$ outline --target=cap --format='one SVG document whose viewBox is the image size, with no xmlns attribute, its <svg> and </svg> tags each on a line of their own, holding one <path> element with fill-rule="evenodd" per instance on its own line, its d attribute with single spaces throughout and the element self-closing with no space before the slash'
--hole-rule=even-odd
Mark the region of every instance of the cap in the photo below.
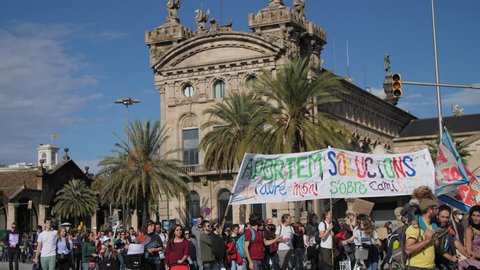
<svg viewBox="0 0 480 270">
<path fill-rule="evenodd" d="M 421 200 L 419 206 L 420 206 L 420 210 L 423 212 L 432 207 L 434 207 L 438 206 L 438 202 L 437 200 L 433 200 L 428 198 L 425 198 Z"/>
</svg>

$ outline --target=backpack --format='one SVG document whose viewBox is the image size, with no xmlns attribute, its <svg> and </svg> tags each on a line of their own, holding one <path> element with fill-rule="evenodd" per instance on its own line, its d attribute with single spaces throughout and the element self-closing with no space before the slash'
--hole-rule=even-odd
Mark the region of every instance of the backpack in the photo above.
<svg viewBox="0 0 480 270">
<path fill-rule="evenodd" d="M 407 225 L 403 225 L 396 230 L 391 235 L 388 240 L 387 247 L 386 256 L 385 260 L 390 264 L 395 262 L 401 265 L 406 265 L 408 259 L 408 255 L 407 255 L 405 250 L 406 246 L 406 231 L 408 227 Z M 420 240 L 421 234 L 420 230 L 422 229 L 418 225 L 419 235 L 417 239 L 417 243 Z"/>
<path fill-rule="evenodd" d="M 214 255 L 216 260 L 223 260 L 225 256 L 226 252 L 226 245 L 224 240 L 218 235 L 214 233 L 211 233 L 209 236 L 211 240 L 212 245 L 212 249 L 213 255 Z"/>
<path fill-rule="evenodd" d="M 245 234 L 247 233 L 243 233 L 238 239 L 236 243 L 238 251 L 238 252 L 242 258 L 246 259 L 247 258 L 245 250 Z M 249 228 L 251 233 L 252 233 L 252 238 L 250 242 L 250 245 L 254 242 L 255 238 L 255 233 L 253 229 L 251 228 Z"/>
<path fill-rule="evenodd" d="M 388 239 L 387 244 L 386 256 L 385 260 L 390 264 L 395 262 L 401 265 L 405 265 L 407 260 L 407 256 L 405 252 L 406 235 L 405 234 L 407 226 L 404 225 L 398 228 L 392 233 Z"/>
</svg>

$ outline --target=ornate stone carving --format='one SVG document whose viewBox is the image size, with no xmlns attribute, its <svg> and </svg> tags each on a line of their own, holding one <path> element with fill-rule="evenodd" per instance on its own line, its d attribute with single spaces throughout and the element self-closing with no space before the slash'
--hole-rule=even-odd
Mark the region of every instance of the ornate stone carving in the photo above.
<svg viewBox="0 0 480 270">
<path fill-rule="evenodd" d="M 196 23 L 197 27 L 197 31 L 201 31 L 205 29 L 205 24 L 208 20 L 208 19 L 210 12 L 207 8 L 207 10 L 204 14 L 201 9 L 197 9 L 195 12 L 196 15 L 195 18 Z"/>
<path fill-rule="evenodd" d="M 304 11 L 305 5 L 305 1 L 303 0 L 293 0 L 293 3 L 295 7 L 295 11 L 298 12 L 296 13 L 302 16 L 305 16 Z"/>
<path fill-rule="evenodd" d="M 185 116 L 182 120 L 182 128 L 187 128 L 198 127 L 197 125 L 196 116 L 192 114 Z"/>
<path fill-rule="evenodd" d="M 178 12 L 178 8 L 179 10 L 181 4 L 181 0 L 169 0 L 167 3 L 168 18 L 170 22 L 171 21 L 179 22 Z"/>
</svg>

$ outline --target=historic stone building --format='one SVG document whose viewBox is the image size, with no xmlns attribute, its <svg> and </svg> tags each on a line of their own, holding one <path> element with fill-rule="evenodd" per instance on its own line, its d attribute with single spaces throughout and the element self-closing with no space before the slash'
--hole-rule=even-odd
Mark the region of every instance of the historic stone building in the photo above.
<svg viewBox="0 0 480 270">
<path fill-rule="evenodd" d="M 38 152 L 37 164 L 30 164 L 22 163 L 7 167 L 0 168 L 0 230 L 9 229 L 12 222 L 16 222 L 17 227 L 20 231 L 28 233 L 36 230 L 37 225 L 43 225 L 45 217 L 53 217 L 52 209 L 54 205 L 55 196 L 58 190 L 62 188 L 65 184 L 74 179 L 82 179 L 89 187 L 93 180 L 93 176 L 88 173 L 88 168 L 84 173 L 68 155 L 68 149 L 65 147 L 65 153 L 62 159 L 58 161 L 58 152 L 59 148 L 56 145 L 41 145 L 37 148 Z M 88 226 L 96 226 L 96 220 L 97 216 L 96 214 L 91 218 L 86 218 L 85 223 Z"/>
<path fill-rule="evenodd" d="M 249 14 L 248 21 L 252 32 L 242 32 L 233 30 L 231 21 L 226 25 L 218 25 L 214 19 L 208 21 L 208 15 L 201 10 L 196 10 L 197 29 L 190 29 L 182 25 L 178 16 L 179 1 L 169 1 L 169 16 L 164 24 L 145 34 L 145 41 L 150 51 L 150 65 L 154 72 L 155 87 L 160 93 L 161 122 L 170 128 L 171 139 L 169 143 L 170 148 L 184 149 L 174 157 L 184 161 L 188 172 L 195 178 L 190 184 L 191 192 L 189 196 L 162 202 L 159 213 L 161 219 L 178 218 L 182 220 L 201 214 L 212 220 L 219 220 L 224 216 L 225 210 L 234 182 L 235 174 L 219 173 L 205 169 L 202 165 L 203 153 L 198 146 L 204 135 L 211 130 L 200 128 L 208 120 L 202 111 L 231 93 L 248 90 L 249 81 L 255 79 L 264 69 L 275 74 L 287 58 L 300 57 L 308 57 L 313 68 L 312 76 L 322 70 L 321 52 L 327 42 L 326 31 L 306 18 L 304 11 L 305 5 L 304 1 L 294 1 L 294 8 L 287 7 L 281 0 L 272 0 L 266 7 L 253 14 Z M 414 116 L 356 86 L 348 81 L 342 81 L 349 94 L 342 97 L 342 102 L 320 109 L 330 112 L 355 135 L 352 141 L 357 151 L 380 153 L 409 151 L 411 143 L 407 137 L 399 138 L 408 124 L 417 120 Z M 284 211 L 293 213 L 294 203 L 254 205 L 247 207 L 247 214 L 252 210 L 272 217 L 272 210 L 276 209 L 279 217 Z M 402 198 L 377 199 L 378 210 L 391 209 L 403 203 Z M 317 202 L 303 202 L 303 210 L 320 212 L 321 203 Z M 233 212 L 227 213 L 227 222 L 239 222 L 239 207 L 233 207 Z"/>
</svg>

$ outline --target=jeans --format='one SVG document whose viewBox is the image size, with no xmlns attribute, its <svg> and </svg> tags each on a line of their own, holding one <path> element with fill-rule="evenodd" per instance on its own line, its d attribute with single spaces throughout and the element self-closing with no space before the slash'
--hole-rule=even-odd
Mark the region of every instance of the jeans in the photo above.
<svg viewBox="0 0 480 270">
<path fill-rule="evenodd" d="M 278 250 L 277 253 L 278 253 L 280 269 L 289 269 L 289 270 L 294 268 L 294 261 L 295 257 L 294 256 L 294 251 L 291 249 L 287 249 L 289 250 Z"/>
<path fill-rule="evenodd" d="M 237 261 L 233 260 L 231 262 L 230 270 L 241 270 L 243 269 L 243 265 L 242 264 L 238 264 Z"/>
<path fill-rule="evenodd" d="M 15 262 L 15 270 L 18 270 L 19 268 L 19 256 L 20 250 L 16 248 L 8 248 L 8 253 L 9 269 L 12 270 L 13 270 L 13 265 Z"/>
<path fill-rule="evenodd" d="M 220 270 L 220 263 L 217 261 L 213 261 L 215 262 L 203 262 L 203 270 Z"/>
<path fill-rule="evenodd" d="M 294 251 L 295 259 L 295 264 L 293 264 L 297 267 L 295 269 L 299 270 L 303 270 L 304 269 L 303 264 L 305 257 L 305 249 L 300 248 L 296 248 Z"/>
<path fill-rule="evenodd" d="M 43 270 L 55 270 L 56 258 L 56 256 L 54 255 L 46 257 L 41 257 L 40 259 L 42 267 Z"/>
<path fill-rule="evenodd" d="M 120 253 L 117 253 L 117 257 L 120 265 L 120 269 L 125 269 L 125 260 L 123 255 L 122 252 L 118 252 Z"/>
</svg>

